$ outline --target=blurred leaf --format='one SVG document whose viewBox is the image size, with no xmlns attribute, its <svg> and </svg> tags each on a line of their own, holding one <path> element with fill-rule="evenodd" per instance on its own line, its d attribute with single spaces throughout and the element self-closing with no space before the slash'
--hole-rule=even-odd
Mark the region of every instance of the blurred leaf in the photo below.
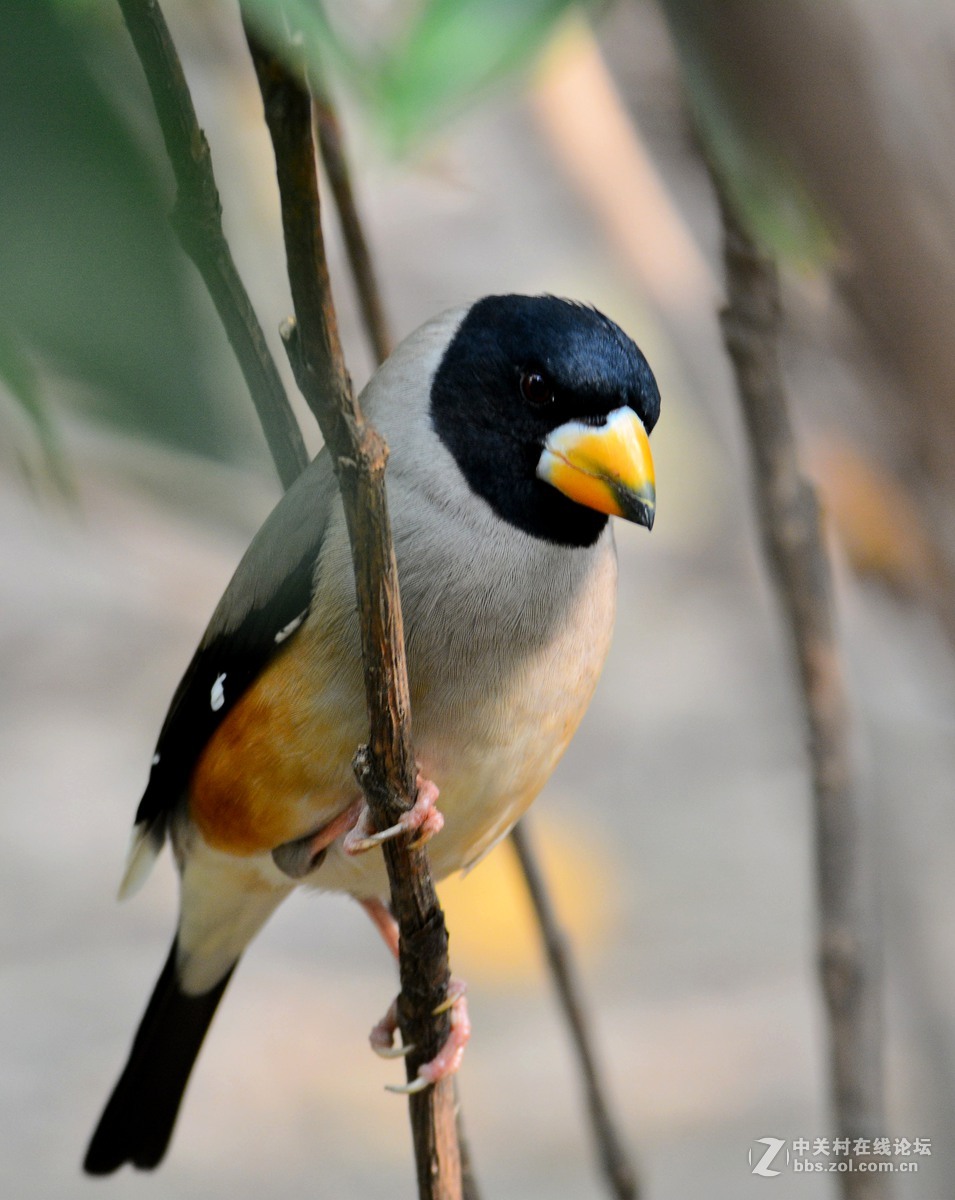
<svg viewBox="0 0 955 1200">
<path fill-rule="evenodd" d="M 15 399 L 19 401 L 27 415 L 40 433 L 50 425 L 41 401 L 39 386 L 34 367 L 11 331 L 0 318 L 0 380 Z"/>
<path fill-rule="evenodd" d="M 348 73 L 360 71 L 362 65 L 349 52 L 344 42 L 337 36 L 327 18 L 322 4 L 317 0 L 241 0 L 242 14 L 271 46 L 279 57 L 283 57 L 288 48 L 289 33 L 298 41 L 315 68 L 322 71 L 325 66 L 323 54 L 328 53 L 335 57 L 338 65 Z M 287 65 L 298 68 L 298 61 L 289 61 Z"/>
<path fill-rule="evenodd" d="M 458 112 L 506 74 L 525 63 L 538 50 L 560 18 L 574 5 L 571 0 L 430 0 L 381 68 L 377 83 L 378 116 L 395 145 L 402 148 L 420 133 L 431 130 Z"/>
<path fill-rule="evenodd" d="M 774 254 L 800 264 L 820 263 L 832 257 L 834 244 L 826 222 L 793 164 L 762 127 L 758 107 L 746 99 L 719 51 L 720 39 L 714 34 L 721 19 L 718 5 L 699 4 L 697 0 L 661 0 L 679 55 L 687 94 L 699 134 L 749 231 Z"/>
<path fill-rule="evenodd" d="M 125 113 L 139 106 L 144 129 L 156 120 L 132 48 L 113 4 L 70 9 L 68 20 L 53 0 L 7 0 L 0 48 L 0 229 L 0 303 L 7 326 L 7 340 L 29 347 L 42 371 L 73 383 L 64 392 L 96 418 L 216 457 L 232 454 L 238 446 L 232 376 L 217 379 L 217 343 L 210 308 L 169 228 L 167 219 L 173 198 L 169 171 L 158 137 L 148 153 L 130 134 Z M 100 87 L 83 54 L 91 44 L 122 99 L 123 109 Z"/>
<path fill-rule="evenodd" d="M 72 486 L 57 436 L 42 396 L 35 366 L 0 313 L 0 389 L 4 389 L 20 407 L 39 443 L 47 471 L 62 493 L 72 492 Z M 12 448 L 22 463 L 28 462 L 28 455 L 25 447 L 18 445 Z M 11 436 L 16 439 L 16 431 Z"/>
<path fill-rule="evenodd" d="M 542 951 L 539 927 L 512 843 L 507 839 L 469 872 L 446 879 L 439 884 L 439 895 L 455 939 L 455 960 L 481 976 L 482 984 L 500 987 L 536 985 L 541 975 Z M 553 816 L 534 821 L 534 839 L 552 898 L 564 928 L 585 959 L 595 959 L 606 947 L 614 910 L 620 906 L 619 873 L 607 869 L 613 861 L 614 846 L 602 842 L 591 828 L 585 834 Z"/>
<path fill-rule="evenodd" d="M 331 63 L 360 96 L 377 126 L 396 152 L 406 151 L 417 138 L 442 126 L 512 71 L 524 65 L 543 44 L 556 24 L 570 9 L 591 6 L 582 0 L 503 0 L 425 0 L 387 46 L 356 47 L 345 40 L 314 0 L 246 0 L 245 7 L 279 54 L 284 49 L 285 31 L 282 12 L 287 12 L 288 26 L 299 33 L 311 64 L 320 72 Z"/>
<path fill-rule="evenodd" d="M 811 470 L 823 499 L 823 509 L 839 537 L 849 562 L 856 574 L 877 578 L 902 594 L 925 595 L 937 579 L 943 553 L 926 525 L 917 503 L 887 467 L 847 441 L 829 438 L 815 444 L 812 449 Z"/>
</svg>

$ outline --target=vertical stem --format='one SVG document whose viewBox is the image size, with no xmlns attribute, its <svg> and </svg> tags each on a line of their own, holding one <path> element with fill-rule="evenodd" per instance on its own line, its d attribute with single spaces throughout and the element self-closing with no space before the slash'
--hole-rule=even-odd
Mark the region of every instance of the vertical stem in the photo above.
<svg viewBox="0 0 955 1200">
<path fill-rule="evenodd" d="M 202 276 L 240 365 L 283 486 L 288 488 L 309 461 L 303 438 L 250 300 L 240 278 L 222 228 L 221 207 L 208 144 L 198 121 L 178 55 L 157 0 L 119 0 L 119 4 L 151 92 L 177 185 L 177 195 L 171 221 L 181 243 Z"/>
<path fill-rule="evenodd" d="M 339 481 L 353 554 L 370 731 L 369 742 L 355 757 L 356 774 L 379 829 L 391 825 L 411 803 L 415 792 L 415 761 L 410 732 L 410 706 L 397 575 L 384 486 L 387 446 L 363 417 L 351 387 L 338 337 L 322 234 L 309 92 L 283 63 L 246 30 L 275 153 L 288 269 L 296 320 L 284 333 L 295 376 L 318 420 Z M 414 1047 L 406 1059 L 409 1080 L 416 1078 L 418 1067 L 435 1055 L 451 1031 L 447 1012 L 434 1013 L 446 994 L 449 977 L 446 925 L 434 888 L 426 847 L 412 848 L 406 836 L 387 842 L 383 849 L 391 887 L 392 905 L 400 930 L 399 965 L 402 980 L 397 1013 L 404 1043 Z M 460 1158 L 455 1131 L 453 1081 L 448 1078 L 409 1098 L 419 1191 L 423 1200 L 461 1200 Z"/>
<path fill-rule="evenodd" d="M 334 102 L 322 81 L 316 79 L 313 73 L 310 79 L 319 148 L 338 214 L 365 327 L 376 363 L 379 367 L 390 353 L 392 341 L 371 255 L 358 209 L 346 152 L 342 128 Z M 458 1094 L 455 1086 L 455 1121 L 461 1164 L 463 1200 L 481 1200 Z"/>
<path fill-rule="evenodd" d="M 584 1004 L 582 988 L 571 957 L 566 937 L 560 925 L 530 841 L 525 818 L 513 829 L 511 839 L 520 863 L 541 931 L 547 958 L 561 1007 L 565 1017 L 583 1078 L 591 1124 L 601 1165 L 612 1195 L 621 1200 L 637 1200 L 639 1194 L 636 1174 L 613 1120 L 596 1060 Z"/>
<path fill-rule="evenodd" d="M 391 351 L 392 343 L 378 285 L 375 276 L 370 252 L 358 210 L 343 142 L 343 135 L 336 108 L 321 82 L 312 78 L 311 85 L 320 153 L 341 224 L 343 238 L 358 297 L 363 319 L 377 364 L 381 364 Z"/>
<path fill-rule="evenodd" d="M 796 664 L 807 731 L 812 780 L 818 910 L 818 961 L 828 1020 L 830 1086 L 837 1136 L 854 1144 L 883 1134 L 882 1068 L 881 955 L 859 788 L 853 761 L 850 706 L 835 626 L 830 573 L 814 489 L 800 474 L 778 353 L 781 313 L 777 272 L 773 261 L 761 253 L 734 213 L 717 170 L 710 166 L 722 210 L 728 303 L 720 317 L 725 341 L 734 368 L 753 464 L 753 483 L 763 541 Z M 887 1175 L 856 1170 L 839 1174 L 845 1200 L 880 1200 L 889 1194 Z M 857 1168 L 867 1155 L 855 1154 Z"/>
<path fill-rule="evenodd" d="M 309 96 L 283 66 L 249 38 L 276 155 L 289 274 L 299 327 L 293 321 L 283 336 L 300 386 L 316 415 L 339 475 L 355 560 L 370 727 L 370 744 L 356 755 L 356 772 L 380 826 L 391 825 L 414 793 L 415 774 L 400 605 L 383 481 L 388 447 L 364 421 L 354 397 L 341 350 L 322 237 Z M 283 485 L 289 487 L 308 462 L 304 442 L 222 230 L 220 204 L 207 143 L 198 122 L 179 59 L 156 0 L 118 0 L 147 78 L 179 189 L 173 221 L 183 245 L 200 270 L 244 372 Z M 432 882 L 427 852 L 395 841 L 384 849 L 401 936 L 399 1016 L 404 1042 L 418 1047 L 407 1059 L 408 1078 L 439 1049 L 450 1029 L 447 1014 L 432 1015 L 448 988 L 447 933 Z M 445 1081 L 410 1100 L 420 1195 L 431 1200 L 461 1200 L 461 1184 L 452 1081 Z M 366 247 L 363 292 L 374 288 Z M 336 194 L 353 206 L 350 188 L 337 180 Z M 330 156 L 341 148 L 326 129 Z M 375 349 L 386 354 L 386 343 L 379 333 Z"/>
</svg>

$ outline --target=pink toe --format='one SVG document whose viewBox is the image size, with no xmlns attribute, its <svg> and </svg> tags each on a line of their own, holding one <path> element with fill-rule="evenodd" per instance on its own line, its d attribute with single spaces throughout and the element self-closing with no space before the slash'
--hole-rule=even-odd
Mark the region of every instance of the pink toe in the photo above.
<svg viewBox="0 0 955 1200">
<path fill-rule="evenodd" d="M 416 778 L 417 798 L 416 803 L 431 808 L 435 806 L 440 795 L 439 790 L 433 781 L 424 777 L 419 772 Z"/>
<path fill-rule="evenodd" d="M 394 1044 L 394 1036 L 398 1027 L 397 1014 L 397 998 L 390 1006 L 384 1017 L 374 1026 L 369 1035 L 369 1042 L 374 1050 L 387 1050 L 392 1048 Z"/>
<path fill-rule="evenodd" d="M 456 1073 L 461 1065 L 465 1049 L 471 1034 L 471 1027 L 466 998 L 462 991 L 455 1000 L 450 1012 L 451 1030 L 448 1038 L 436 1056 L 429 1062 L 422 1065 L 418 1071 L 418 1076 L 425 1079 L 430 1083 L 435 1083 Z"/>
</svg>

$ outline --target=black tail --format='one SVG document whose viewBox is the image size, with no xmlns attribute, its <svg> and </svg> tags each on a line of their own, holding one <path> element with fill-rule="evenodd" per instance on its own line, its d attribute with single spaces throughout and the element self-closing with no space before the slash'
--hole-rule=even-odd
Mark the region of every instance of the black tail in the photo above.
<svg viewBox="0 0 955 1200">
<path fill-rule="evenodd" d="M 210 992 L 197 996 L 185 995 L 178 983 L 175 963 L 177 946 L 175 941 L 132 1044 L 127 1064 L 112 1093 L 91 1140 L 84 1162 L 85 1171 L 96 1176 L 111 1173 L 128 1161 L 138 1168 L 153 1168 L 160 1162 L 167 1148 L 188 1079 L 210 1023 L 233 971 L 226 975 Z"/>
</svg>

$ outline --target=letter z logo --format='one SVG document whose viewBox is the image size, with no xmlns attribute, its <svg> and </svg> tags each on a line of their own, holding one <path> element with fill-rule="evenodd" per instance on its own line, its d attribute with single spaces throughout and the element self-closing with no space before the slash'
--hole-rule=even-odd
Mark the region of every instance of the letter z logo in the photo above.
<svg viewBox="0 0 955 1200">
<path fill-rule="evenodd" d="M 753 1166 L 754 1152 L 751 1147 L 748 1154 L 748 1160 L 752 1168 L 752 1174 L 768 1177 L 778 1176 L 781 1172 L 770 1167 L 772 1163 L 786 1144 L 785 1140 L 771 1137 L 757 1139 L 758 1144 L 765 1145 L 767 1148 L 760 1159 Z M 787 1148 L 785 1158 L 787 1165 L 789 1161 L 789 1153 Z"/>
</svg>

